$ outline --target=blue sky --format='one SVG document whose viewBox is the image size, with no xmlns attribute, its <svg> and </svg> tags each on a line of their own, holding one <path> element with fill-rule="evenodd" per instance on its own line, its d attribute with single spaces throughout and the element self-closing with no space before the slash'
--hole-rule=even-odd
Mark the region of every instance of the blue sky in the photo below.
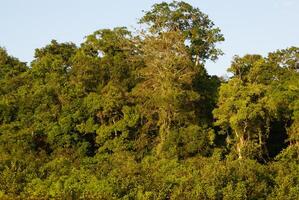
<svg viewBox="0 0 299 200">
<path fill-rule="evenodd" d="M 53 38 L 61 42 L 72 42 L 79 44 L 83 41 L 85 36 L 100 28 L 112 28 L 118 26 L 137 27 L 136 22 L 138 18 L 142 16 L 142 10 L 148 10 L 152 4 L 162 1 L 151 0 L 58 0 L 0 0 L 0 46 L 5 47 L 10 54 L 24 61 L 29 62 L 33 59 L 34 49 L 42 47 L 49 43 Z M 214 63 L 211 62 L 207 63 L 207 69 L 210 74 L 222 75 L 226 74 L 226 70 L 229 66 L 233 56 L 237 54 L 242 56 L 247 53 L 255 53 L 266 55 L 268 52 L 292 46 L 299 46 L 299 0 L 197 0 L 184 0 L 206 13 L 213 20 L 216 26 L 220 27 L 227 41 L 217 46 L 226 54 Z"/>
</svg>

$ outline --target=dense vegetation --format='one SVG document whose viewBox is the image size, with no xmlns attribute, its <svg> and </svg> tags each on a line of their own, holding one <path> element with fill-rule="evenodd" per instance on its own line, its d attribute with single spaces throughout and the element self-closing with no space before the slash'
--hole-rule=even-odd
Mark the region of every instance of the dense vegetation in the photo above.
<svg viewBox="0 0 299 200">
<path fill-rule="evenodd" d="M 229 69 L 233 76 L 229 80 L 209 75 L 205 69 L 206 60 L 216 60 L 222 53 L 215 45 L 225 39 L 220 31 L 204 13 L 185 2 L 156 3 L 139 21 L 144 29 L 133 33 L 124 27 L 99 30 L 88 36 L 80 46 L 69 43 L 59 43 L 54 40 L 47 46 L 36 50 L 35 57 L 30 66 L 7 54 L 6 49 L 0 48 L 0 198 L 8 199 L 151 199 L 298 199 L 299 189 L 299 48 L 293 47 L 269 53 L 266 57 L 259 55 L 249 55 L 234 58 Z"/>
</svg>

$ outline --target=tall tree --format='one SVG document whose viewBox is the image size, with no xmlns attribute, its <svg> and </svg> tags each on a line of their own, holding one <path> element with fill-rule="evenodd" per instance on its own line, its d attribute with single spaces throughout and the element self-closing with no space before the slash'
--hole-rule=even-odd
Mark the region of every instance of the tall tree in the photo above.
<svg viewBox="0 0 299 200">
<path fill-rule="evenodd" d="M 214 23 L 209 19 L 207 15 L 203 13 L 197 8 L 192 7 L 191 5 L 185 2 L 181 1 L 174 1 L 170 3 L 163 2 L 154 5 L 150 11 L 146 12 L 144 16 L 140 19 L 140 23 L 148 25 L 148 29 L 150 33 L 155 34 L 159 34 L 163 32 L 173 31 L 177 31 L 181 32 L 184 39 L 184 43 L 188 46 L 188 50 L 192 60 L 198 65 L 205 62 L 208 59 L 216 60 L 222 53 L 220 50 L 215 47 L 215 44 L 219 42 L 224 41 L 224 37 L 220 32 L 220 28 L 214 27 Z"/>
<path fill-rule="evenodd" d="M 293 120 L 289 118 L 294 111 L 291 105 L 294 105 L 294 99 L 296 99 L 297 81 L 296 61 L 298 58 L 297 48 L 292 48 L 284 50 L 270 53 L 268 57 L 264 58 L 258 55 L 247 55 L 241 58 L 236 57 L 229 69 L 230 72 L 233 72 L 233 76 L 229 82 L 221 86 L 218 107 L 214 111 L 215 118 L 217 119 L 216 124 L 225 127 L 228 134 L 232 133 L 229 141 L 233 140 L 238 154 L 239 158 L 249 156 L 260 156 L 269 154 L 266 144 L 269 138 L 277 137 L 275 143 L 279 143 L 279 140 L 284 140 L 283 132 L 286 132 L 285 127 L 289 127 Z M 276 151 L 280 149 L 286 145 L 281 145 Z M 281 133 L 277 133 L 277 129 L 279 128 Z M 274 128 L 277 123 L 279 127 Z M 274 136 L 279 134 L 282 136 Z"/>
</svg>

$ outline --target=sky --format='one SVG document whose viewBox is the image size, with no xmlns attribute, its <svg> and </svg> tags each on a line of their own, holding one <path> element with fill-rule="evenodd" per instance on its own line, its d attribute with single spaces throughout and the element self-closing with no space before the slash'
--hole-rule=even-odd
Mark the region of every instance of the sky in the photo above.
<svg viewBox="0 0 299 200">
<path fill-rule="evenodd" d="M 84 41 L 84 37 L 99 29 L 121 26 L 126 26 L 130 28 L 138 27 L 137 21 L 143 14 L 142 10 L 149 10 L 152 4 L 162 1 L 154 0 L 40 0 L 0 0 L 0 46 L 5 48 L 9 54 L 23 61 L 30 63 L 33 58 L 35 49 L 40 48 L 48 44 L 53 38 L 60 42 L 73 42 L 78 45 Z M 207 68 L 209 74 L 221 76 L 225 75 L 234 55 L 242 56 L 246 54 L 261 54 L 265 56 L 269 52 L 293 46 L 299 46 L 299 0 L 184 0 L 188 3 L 199 8 L 202 12 L 206 13 L 216 26 L 220 28 L 226 40 L 217 46 L 225 53 L 215 62 L 207 62 Z"/>
</svg>

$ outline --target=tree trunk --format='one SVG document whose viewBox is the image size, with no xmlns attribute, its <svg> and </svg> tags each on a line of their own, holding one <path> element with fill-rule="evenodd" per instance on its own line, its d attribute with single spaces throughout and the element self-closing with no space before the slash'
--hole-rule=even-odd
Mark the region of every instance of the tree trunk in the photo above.
<svg viewBox="0 0 299 200">
<path fill-rule="evenodd" d="M 238 159 L 242 159 L 243 158 L 242 153 L 243 148 L 245 143 L 244 135 L 240 135 L 236 132 L 238 131 L 234 132 L 236 133 L 237 139 L 238 141 L 236 147 L 238 155 Z"/>
</svg>

